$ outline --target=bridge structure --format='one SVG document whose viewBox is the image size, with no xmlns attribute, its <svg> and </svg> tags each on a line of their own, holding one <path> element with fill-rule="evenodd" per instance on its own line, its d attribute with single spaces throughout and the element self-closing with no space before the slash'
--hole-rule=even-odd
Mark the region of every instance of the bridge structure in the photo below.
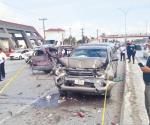
<svg viewBox="0 0 150 125">
<path fill-rule="evenodd" d="M 109 39 L 113 40 L 124 39 L 129 40 L 127 39 L 131 39 L 135 38 L 133 39 L 146 38 L 150 38 L 150 34 L 143 34 L 139 33 L 141 34 L 130 34 L 124 35 L 126 34 L 114 35 L 102 35 L 98 37 L 98 40 L 103 41 L 107 41 Z"/>
<path fill-rule="evenodd" d="M 7 49 L 11 48 L 15 49 L 16 48 L 33 48 L 34 45 L 38 45 L 42 42 L 44 42 L 44 39 L 42 37 L 37 31 L 34 27 L 21 24 L 14 23 L 0 20 L 0 47 L 3 48 Z"/>
</svg>

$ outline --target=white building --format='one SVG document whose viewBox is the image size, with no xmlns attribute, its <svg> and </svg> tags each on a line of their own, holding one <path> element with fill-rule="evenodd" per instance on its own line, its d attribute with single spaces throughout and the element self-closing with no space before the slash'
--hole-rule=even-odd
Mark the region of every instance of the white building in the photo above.
<svg viewBox="0 0 150 125">
<path fill-rule="evenodd" d="M 64 30 L 60 28 L 51 28 L 45 31 L 46 40 L 52 40 L 63 41 L 64 40 L 65 30 Z"/>
</svg>

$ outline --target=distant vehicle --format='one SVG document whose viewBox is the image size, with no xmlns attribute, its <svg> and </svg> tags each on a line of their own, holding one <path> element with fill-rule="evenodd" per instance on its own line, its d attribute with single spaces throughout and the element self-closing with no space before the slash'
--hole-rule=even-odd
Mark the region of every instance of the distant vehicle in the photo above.
<svg viewBox="0 0 150 125">
<path fill-rule="evenodd" d="M 53 68 L 56 64 L 57 62 L 57 49 L 52 47 L 49 47 L 45 48 L 40 48 L 36 50 L 35 49 L 31 58 L 31 64 L 30 64 L 33 72 L 34 74 L 34 70 L 43 71 L 46 73 L 49 73 Z"/>
<path fill-rule="evenodd" d="M 138 44 L 135 44 L 135 49 L 138 50 L 142 50 L 142 46 Z"/>
<path fill-rule="evenodd" d="M 148 48 L 147 49 L 143 51 L 143 58 L 147 58 L 146 59 L 150 56 L 150 52 Z"/>
<path fill-rule="evenodd" d="M 112 84 L 107 82 L 107 80 L 112 80 L 116 77 L 117 71 L 117 69 L 118 59 L 110 46 L 104 46 L 92 45 L 91 43 L 91 46 L 81 46 L 74 49 L 71 54 L 70 57 L 63 57 L 59 59 L 61 63 L 59 67 L 58 65 L 55 71 L 55 83 L 59 90 L 60 94 L 65 95 L 69 91 L 73 92 L 86 93 L 100 94 L 104 94 L 106 90 L 106 86 L 108 89 L 107 97 L 111 97 L 110 96 L 111 89 L 113 85 Z"/>
<path fill-rule="evenodd" d="M 15 51 L 11 53 L 9 57 L 10 57 L 10 60 L 19 59 L 20 60 L 24 59 L 25 55 L 24 54 L 30 51 L 28 50 L 30 49 L 25 49 L 23 50 L 15 50 Z"/>
<path fill-rule="evenodd" d="M 60 41 L 54 40 L 46 40 L 44 44 L 42 45 L 44 46 L 55 47 L 59 47 L 61 45 Z"/>
<path fill-rule="evenodd" d="M 63 45 L 59 47 L 58 48 L 58 53 L 59 57 L 69 56 L 75 47 L 70 45 Z"/>
</svg>

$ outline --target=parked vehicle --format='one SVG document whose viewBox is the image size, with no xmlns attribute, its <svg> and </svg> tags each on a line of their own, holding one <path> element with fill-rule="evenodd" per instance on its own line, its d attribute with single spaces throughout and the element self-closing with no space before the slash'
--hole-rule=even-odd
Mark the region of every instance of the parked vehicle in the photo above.
<svg viewBox="0 0 150 125">
<path fill-rule="evenodd" d="M 33 70 L 44 71 L 46 73 L 50 72 L 56 64 L 57 62 L 57 49 L 55 48 L 50 47 L 46 48 L 41 48 L 36 50 L 35 49 L 31 58 L 31 65 L 30 63 L 33 72 L 35 71 Z"/>
<path fill-rule="evenodd" d="M 142 50 L 142 46 L 138 44 L 135 44 L 135 48 L 137 51 Z"/>
<path fill-rule="evenodd" d="M 10 57 L 10 60 L 19 59 L 19 60 L 24 59 L 25 56 L 23 55 L 27 52 L 29 52 L 29 49 L 24 49 L 22 50 L 16 50 L 12 53 L 11 53 L 9 57 Z"/>
<path fill-rule="evenodd" d="M 59 47 L 61 44 L 61 42 L 57 40 L 46 40 L 43 46 L 55 47 Z"/>
<path fill-rule="evenodd" d="M 107 87 L 107 97 L 110 97 L 110 93 L 113 86 L 110 82 L 106 82 L 109 80 L 113 80 L 116 76 L 117 70 L 118 59 L 110 46 L 106 46 L 94 45 L 91 44 L 91 46 L 81 46 L 74 49 L 70 56 L 71 57 L 66 57 L 60 58 L 60 60 L 61 64 L 56 68 L 55 73 L 55 82 L 57 87 L 58 87 L 60 94 L 64 95 L 65 94 L 69 91 L 74 92 L 79 92 L 97 94 L 104 94 Z"/>
<path fill-rule="evenodd" d="M 150 56 L 150 52 L 148 48 L 147 49 L 143 51 L 143 58 L 147 58 L 146 59 Z"/>
</svg>

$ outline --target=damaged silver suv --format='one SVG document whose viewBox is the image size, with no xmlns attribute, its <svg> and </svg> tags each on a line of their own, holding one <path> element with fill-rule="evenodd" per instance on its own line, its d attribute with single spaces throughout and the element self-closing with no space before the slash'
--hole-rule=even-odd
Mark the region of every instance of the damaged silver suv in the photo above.
<svg viewBox="0 0 150 125">
<path fill-rule="evenodd" d="M 98 44 L 98 45 L 93 44 L 92 46 L 91 43 L 89 47 L 89 45 L 80 46 L 73 50 L 69 57 L 64 57 L 59 60 L 61 64 L 55 69 L 55 83 L 58 88 L 61 95 L 63 94 L 63 95 L 67 93 L 68 91 L 75 92 L 89 93 L 98 94 L 104 94 L 107 87 L 107 97 L 110 97 L 110 92 L 113 85 L 112 83 L 107 81 L 113 80 L 115 77 L 117 73 L 117 69 L 118 59 L 115 52 L 114 51 L 110 46 L 106 46 Z"/>
</svg>

